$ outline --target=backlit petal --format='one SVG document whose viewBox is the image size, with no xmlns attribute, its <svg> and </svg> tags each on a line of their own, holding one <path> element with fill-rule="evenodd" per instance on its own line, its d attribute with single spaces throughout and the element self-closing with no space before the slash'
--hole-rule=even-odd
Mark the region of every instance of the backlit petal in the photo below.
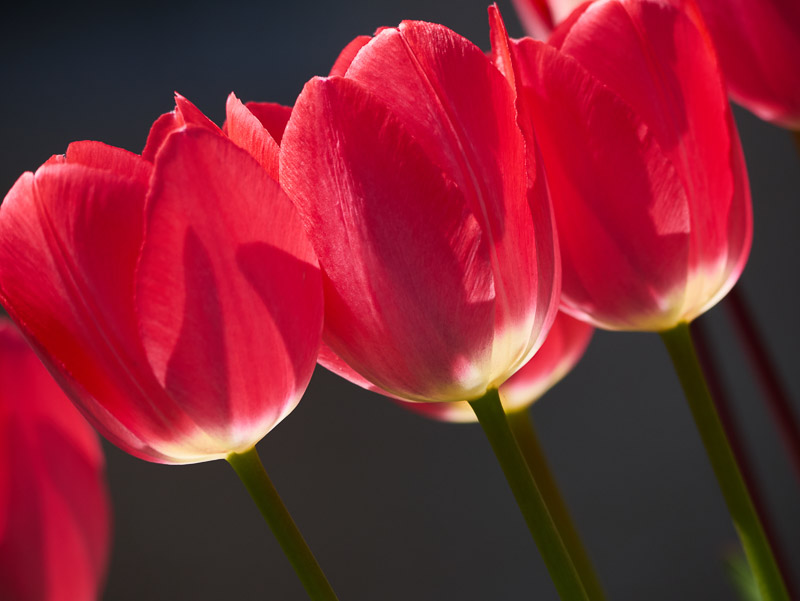
<svg viewBox="0 0 800 601">
<path fill-rule="evenodd" d="M 137 305 L 146 352 L 160 384 L 202 430 L 219 441 L 218 453 L 249 448 L 295 407 L 310 378 L 316 361 L 322 326 L 322 295 L 319 271 L 310 245 L 303 234 L 297 212 L 279 187 L 247 152 L 220 136 L 199 128 L 189 128 L 171 135 L 158 155 L 147 207 L 146 234 L 137 275 Z"/>
</svg>

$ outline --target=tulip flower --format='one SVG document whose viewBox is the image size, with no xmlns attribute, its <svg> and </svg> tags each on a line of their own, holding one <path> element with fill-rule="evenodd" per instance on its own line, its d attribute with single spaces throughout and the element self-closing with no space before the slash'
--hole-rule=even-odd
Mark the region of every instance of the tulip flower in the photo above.
<svg viewBox="0 0 800 601">
<path fill-rule="evenodd" d="M 745 549 L 760 578 L 765 599 L 788 599 L 771 551 L 698 367 L 687 324 L 721 299 L 736 282 L 744 266 L 751 244 L 752 220 L 749 190 L 741 149 L 714 49 L 696 6 L 689 0 L 600 0 L 577 9 L 552 35 L 547 45 L 527 38 L 510 45 L 533 124 L 539 137 L 555 207 L 564 267 L 562 303 L 566 311 L 601 328 L 660 332 L 672 356 L 735 522 L 741 530 Z"/>
<path fill-rule="evenodd" d="M 322 319 L 321 287 L 315 258 L 291 203 L 261 165 L 273 141 L 255 117 L 236 119 L 236 111 L 246 110 L 234 98 L 228 103 L 230 139 L 181 97 L 172 119 L 187 122 L 164 136 L 163 119 L 156 124 L 143 157 L 96 142 L 77 142 L 35 172 L 21 175 L 0 208 L 0 287 L 3 304 L 89 420 L 115 444 L 139 457 L 162 463 L 187 463 L 215 459 L 250 448 L 292 410 L 307 385 L 316 359 Z M 239 132 L 260 127 L 261 139 Z"/>
<path fill-rule="evenodd" d="M 797 58 L 800 54 L 800 4 L 795 0 L 736 0 L 721 2 L 717 0 L 696 0 L 713 39 L 731 98 L 764 120 L 795 131 L 800 130 L 800 71 L 797 67 Z M 545 40 L 555 27 L 567 18 L 585 0 L 514 0 L 514 5 L 525 28 L 533 38 Z"/>
<path fill-rule="evenodd" d="M 309 381 L 316 362 L 322 327 L 322 290 L 318 264 L 293 206 L 277 182 L 278 144 L 259 118 L 233 96 L 228 99 L 225 133 L 183 97 L 177 96 L 177 108 L 155 122 L 142 156 L 96 142 L 77 142 L 34 172 L 21 175 L 0 208 L 0 300 L 51 371 L 91 423 L 118 447 L 148 461 L 176 464 L 227 458 L 250 489 L 271 525 L 291 523 L 254 450 L 254 445 L 296 406 Z M 293 562 L 314 563 L 307 586 L 315 599 L 336 598 L 295 528 L 281 543 Z M 282 111 L 262 106 L 262 119 L 275 118 L 273 131 L 279 131 Z"/>
<path fill-rule="evenodd" d="M 534 354 L 554 319 L 558 300 L 559 272 L 549 199 L 543 179 L 515 119 L 514 95 L 506 80 L 477 47 L 441 26 L 406 21 L 398 28 L 386 28 L 360 49 L 343 76 L 311 79 L 297 100 L 281 145 L 281 182 L 298 207 L 323 268 L 326 303 L 324 339 L 331 349 L 358 373 L 390 393 L 413 400 L 448 401 L 480 398 L 488 388 L 499 386 Z"/>
<path fill-rule="evenodd" d="M 749 189 L 740 145 L 711 43 L 696 12 L 678 9 L 682 2 L 650 1 L 601 1 L 584 7 L 584 11 L 555 32 L 548 46 L 526 38 L 514 44 L 552 189 L 564 267 L 562 301 L 566 311 L 599 327 L 617 330 L 664 331 L 698 316 L 721 299 L 738 279 L 748 256 L 752 234 L 752 216 Z"/>
<path fill-rule="evenodd" d="M 558 304 L 560 271 L 550 202 L 534 137 L 518 121 L 516 90 L 480 49 L 448 29 L 435 24 L 405 21 L 397 28 L 382 28 L 372 39 L 356 38 L 335 62 L 332 76 L 308 81 L 297 100 L 281 143 L 280 182 L 297 206 L 320 262 L 326 303 L 324 340 L 330 352 L 368 383 L 398 398 L 415 401 L 469 401 L 486 431 L 559 591 L 567 599 L 587 599 L 578 574 L 511 434 L 496 389 L 529 360 L 541 344 L 554 319 Z"/>
<path fill-rule="evenodd" d="M 104 473 L 103 453 L 95 433 L 67 398 L 10 322 L 0 318 L 0 440 L 4 447 L 0 455 L 0 599 L 11 601 L 92 601 L 99 599 L 107 565 L 110 534 L 110 508 Z"/>
</svg>

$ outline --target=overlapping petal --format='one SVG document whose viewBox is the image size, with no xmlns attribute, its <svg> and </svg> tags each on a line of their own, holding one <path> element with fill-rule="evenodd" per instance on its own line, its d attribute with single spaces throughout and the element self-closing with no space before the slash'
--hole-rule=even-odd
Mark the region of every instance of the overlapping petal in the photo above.
<svg viewBox="0 0 800 601">
<path fill-rule="evenodd" d="M 150 372 L 140 340 L 133 302 L 133 275 L 142 241 L 144 201 L 148 182 L 116 172 L 69 162 L 70 151 L 64 164 L 42 166 L 35 174 L 23 174 L 0 206 L 0 292 L 4 304 L 49 368 L 96 427 L 118 446 L 135 455 L 166 459 L 162 453 L 148 441 L 180 436 L 185 425 L 172 403 L 162 402 L 163 393 Z M 118 164 L 120 155 L 129 158 L 122 150 L 107 148 L 106 165 Z"/>
<path fill-rule="evenodd" d="M 228 137 L 236 144 L 250 153 L 264 168 L 272 179 L 277 181 L 279 177 L 279 144 L 286 124 L 291 113 L 291 108 L 269 103 L 252 103 L 244 104 L 232 94 L 228 98 L 226 105 L 226 113 L 227 117 L 224 129 Z"/>
<path fill-rule="evenodd" d="M 298 214 L 278 185 L 252 156 L 225 138 L 200 128 L 189 128 L 171 135 L 160 150 L 148 196 L 145 238 L 136 277 L 136 300 L 144 347 L 159 383 L 199 428 L 222 442 L 216 452 L 245 450 L 264 435 L 295 406 L 306 387 L 315 364 L 322 326 L 322 298 L 319 271 L 312 249 L 302 232 Z"/>
</svg>

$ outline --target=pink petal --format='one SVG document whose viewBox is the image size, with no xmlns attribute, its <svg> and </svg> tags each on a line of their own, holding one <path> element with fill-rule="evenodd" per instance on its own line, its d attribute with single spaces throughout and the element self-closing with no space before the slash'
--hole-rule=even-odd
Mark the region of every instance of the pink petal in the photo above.
<svg viewBox="0 0 800 601">
<path fill-rule="evenodd" d="M 191 127 L 171 135 L 159 152 L 147 205 L 146 233 L 137 275 L 137 303 L 144 345 L 158 380 L 186 414 L 217 444 L 216 452 L 243 451 L 256 443 L 295 406 L 307 385 L 316 361 L 322 327 L 322 293 L 319 272 L 310 244 L 304 237 L 297 212 L 279 187 L 249 154 L 223 137 L 199 128 Z"/>
<path fill-rule="evenodd" d="M 110 440 L 128 452 L 153 461 L 167 461 L 166 455 L 156 448 L 161 441 L 179 438 L 184 424 L 180 413 L 169 403 L 151 373 L 138 340 L 138 329 L 133 308 L 133 275 L 142 237 L 142 215 L 145 191 L 142 181 L 76 164 L 46 165 L 33 174 L 27 172 L 18 180 L 0 207 L 0 300 L 21 327 L 46 365 L 93 424 Z"/>
<path fill-rule="evenodd" d="M 586 68 L 623 98 L 646 123 L 680 176 L 687 194 L 692 201 L 692 266 L 716 263 L 727 255 L 728 215 L 733 215 L 734 189 L 730 159 L 731 145 L 739 145 L 736 131 L 728 117 L 729 110 L 724 86 L 711 42 L 702 24 L 692 20 L 693 14 L 679 9 L 684 4 L 675 0 L 646 0 L 633 2 L 606 1 L 592 5 L 572 27 L 563 44 L 562 51 L 574 57 Z"/>
<path fill-rule="evenodd" d="M 158 150 L 161 146 L 168 135 L 173 131 L 185 125 L 182 117 L 176 110 L 162 115 L 152 125 L 144 148 L 142 152 L 142 157 L 149 162 L 154 162 Z"/>
<path fill-rule="evenodd" d="M 427 157 L 416 141 L 382 103 L 357 84 L 344 78 L 314 79 L 306 85 L 295 106 L 281 146 L 281 182 L 298 207 L 323 268 L 326 304 L 326 344 L 361 375 L 391 393 L 413 398 L 466 398 L 487 384 L 474 376 L 490 359 L 493 331 L 494 300 L 489 252 L 478 223 L 458 189 Z"/>
<path fill-rule="evenodd" d="M 528 200 L 536 227 L 536 264 L 521 265 L 506 261 L 500 264 L 510 268 L 508 278 L 515 278 L 515 270 L 528 270 L 537 282 L 535 306 L 537 310 L 528 349 L 534 351 L 538 348 L 556 316 L 561 290 L 561 276 L 560 253 L 556 232 L 555 217 L 531 114 L 531 108 L 524 99 L 519 65 L 511 48 L 511 42 L 497 6 L 492 4 L 489 8 L 489 14 L 493 61 L 505 76 L 514 92 L 518 126 L 525 140 Z"/>
<path fill-rule="evenodd" d="M 229 138 L 240 147 L 249 152 L 266 170 L 274 180 L 278 181 L 279 155 L 279 145 L 259 120 L 234 94 L 230 94 L 226 104 L 226 117 L 225 130 Z"/>
<path fill-rule="evenodd" d="M 175 93 L 175 97 L 176 105 L 175 112 L 179 114 L 184 124 L 202 128 L 215 133 L 221 133 L 221 129 L 207 117 L 192 103 L 180 94 Z"/>
<path fill-rule="evenodd" d="M 559 283 L 549 202 L 543 178 L 536 180 L 533 139 L 527 146 L 517 123 L 513 90 L 480 49 L 464 38 L 441 26 L 423 22 L 404 22 L 398 29 L 386 29 L 359 52 L 347 71 L 347 78 L 361 83 L 380 99 L 419 143 L 432 161 L 454 181 L 476 218 L 489 245 L 495 292 L 495 329 L 499 337 L 514 331 L 526 331 L 531 340 L 508 354 L 516 354 L 520 362 L 526 360 L 541 331 L 545 332 L 554 316 Z"/>
<path fill-rule="evenodd" d="M 68 599 L 98 599 L 106 569 L 110 532 L 108 495 L 103 474 L 104 461 L 97 437 L 48 374 L 37 358 L 7 321 L 0 322 L 0 448 L 0 525 L 0 598 L 18 601 L 64 601 Z"/>
<path fill-rule="evenodd" d="M 257 118 L 262 125 L 270 134 L 277 144 L 280 144 L 284 131 L 292 112 L 293 108 L 275 103 L 263 102 L 248 102 L 244 104 L 250 112 Z"/>
<path fill-rule="evenodd" d="M 364 46 L 372 40 L 371 36 L 362 35 L 355 38 L 341 51 L 330 71 L 329 76 L 344 76 L 347 70 L 355 57 Z"/>
<path fill-rule="evenodd" d="M 120 148 L 93 141 L 82 141 L 69 144 L 65 157 L 65 162 L 109 171 L 138 181 L 143 185 L 147 186 L 152 170 L 152 165 L 138 155 Z"/>
<path fill-rule="evenodd" d="M 547 174 L 554 201 L 563 261 L 563 300 L 569 311 L 610 329 L 642 329 L 652 320 L 671 319 L 675 307 L 662 308 L 664 296 L 686 282 L 690 228 L 688 201 L 675 170 L 648 129 L 622 100 L 583 69 L 576 61 L 546 45 L 527 39 L 515 46 L 543 155 L 547 160 Z"/>
<path fill-rule="evenodd" d="M 151 128 L 142 156 L 148 162 L 154 162 L 158 151 L 169 135 L 174 131 L 188 125 L 199 127 L 221 134 L 221 129 L 209 119 L 192 103 L 176 92 L 175 96 L 176 106 L 174 111 L 165 114 L 158 118 Z"/>
<path fill-rule="evenodd" d="M 698 0 L 698 4 L 712 34 L 729 90 L 734 100 L 768 121 L 796 130 L 800 128 L 800 71 L 797 67 L 797 58 L 800 54 L 800 4 L 795 0 L 732 0 L 722 3 L 717 0 Z"/>
</svg>

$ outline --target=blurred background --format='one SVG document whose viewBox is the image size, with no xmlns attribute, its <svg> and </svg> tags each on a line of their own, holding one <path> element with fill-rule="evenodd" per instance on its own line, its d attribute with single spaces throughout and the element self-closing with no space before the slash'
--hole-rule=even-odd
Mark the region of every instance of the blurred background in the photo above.
<svg viewBox="0 0 800 601">
<path fill-rule="evenodd" d="M 144 2 L 80 6 L 74 3 L 15 3 L 0 20 L 0 191 L 4 195 L 23 171 L 32 170 L 75 140 L 95 139 L 140 153 L 153 119 L 173 108 L 172 91 L 179 91 L 219 124 L 223 122 L 226 95 L 233 90 L 243 100 L 274 101 L 291 105 L 307 79 L 328 71 L 341 48 L 355 36 L 408 18 L 440 22 L 488 49 L 487 0 L 345 0 L 312 2 Z M 558 598 L 480 427 L 428 422 L 319 368 L 301 405 L 258 446 L 263 461 L 342 601 L 451 600 L 475 601 L 554 600 Z M 724 558 L 737 550 L 736 537 L 667 355 L 657 335 L 598 333 L 577 369 L 531 409 L 554 470 L 611 599 L 661 601 L 735 599 L 723 567 Z M 223 462 L 176 467 L 148 464 L 105 444 L 115 520 L 113 554 L 104 598 L 111 601 L 253 599 L 306 600 L 302 587 L 233 471 Z M 736 109 L 750 174 L 755 212 L 755 245 L 741 284 L 794 398 L 800 398 L 798 290 L 800 201 L 800 161 L 789 134 Z M 726 383 L 796 581 L 800 581 L 800 490 L 732 331 L 723 305 L 703 317 L 724 363 Z M 513 36 L 523 34 L 509 1 L 499 3 Z"/>
</svg>

